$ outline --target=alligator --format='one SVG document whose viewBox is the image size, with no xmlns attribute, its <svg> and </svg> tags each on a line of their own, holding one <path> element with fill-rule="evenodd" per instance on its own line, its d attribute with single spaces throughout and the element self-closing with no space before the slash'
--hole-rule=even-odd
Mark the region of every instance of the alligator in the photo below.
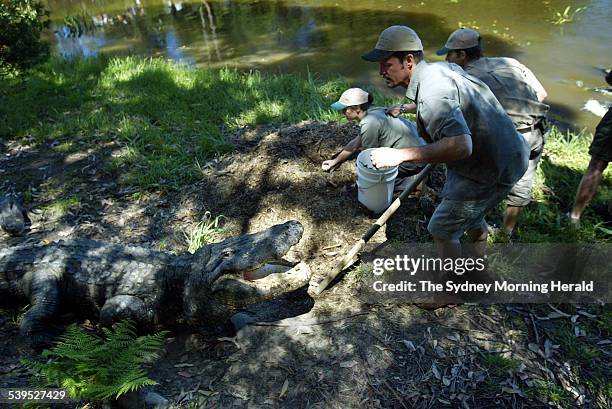
<svg viewBox="0 0 612 409">
<path fill-rule="evenodd" d="M 310 280 L 310 270 L 302 263 L 279 273 L 277 268 L 267 275 L 255 272 L 270 261 L 278 261 L 302 238 L 303 226 L 298 221 L 289 221 L 256 233 L 232 237 L 220 242 L 206 245 L 195 252 L 176 255 L 169 252 L 152 250 L 148 248 L 83 239 L 37 244 L 29 244 L 0 248 L 0 297 L 16 297 L 28 300 L 30 305 L 20 324 L 20 334 L 26 343 L 33 347 L 48 344 L 50 321 L 62 310 L 68 310 L 99 321 L 100 325 L 106 326 L 123 319 L 130 319 L 140 327 L 167 327 L 178 323 L 200 327 L 221 324 L 246 305 L 258 303 L 304 287 Z"/>
</svg>

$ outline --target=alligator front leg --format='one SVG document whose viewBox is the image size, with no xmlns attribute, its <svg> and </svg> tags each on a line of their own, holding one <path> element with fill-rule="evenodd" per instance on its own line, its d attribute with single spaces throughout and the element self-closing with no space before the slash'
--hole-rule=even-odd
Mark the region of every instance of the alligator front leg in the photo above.
<svg viewBox="0 0 612 409">
<path fill-rule="evenodd" d="M 33 272 L 29 290 L 30 297 L 30 308 L 25 314 L 20 325 L 20 335 L 28 345 L 34 348 L 39 348 L 47 345 L 50 341 L 51 337 L 46 324 L 54 317 L 57 312 L 59 303 L 59 290 L 56 275 L 47 268 L 43 270 L 37 270 Z"/>
<path fill-rule="evenodd" d="M 152 308 L 148 307 L 141 299 L 135 296 L 127 295 L 117 295 L 107 300 L 100 311 L 100 324 L 105 327 L 109 327 L 113 324 L 122 320 L 129 319 L 136 323 L 139 327 L 144 328 L 151 327 L 154 323 L 154 316 Z"/>
</svg>

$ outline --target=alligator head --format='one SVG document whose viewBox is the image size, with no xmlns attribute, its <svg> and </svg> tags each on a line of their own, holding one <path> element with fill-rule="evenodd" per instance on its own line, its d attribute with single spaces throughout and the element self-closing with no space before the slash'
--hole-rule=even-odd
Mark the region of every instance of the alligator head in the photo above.
<svg viewBox="0 0 612 409">
<path fill-rule="evenodd" d="M 183 295 L 183 310 L 188 321 L 215 323 L 226 321 L 231 315 L 244 306 L 264 301 L 298 289 L 308 284 L 310 277 L 310 273 L 305 265 L 301 264 L 287 271 L 268 274 L 254 280 L 245 279 L 245 274 L 254 271 L 272 261 L 278 261 L 302 238 L 303 226 L 298 221 L 290 221 L 283 224 L 273 226 L 262 232 L 229 238 L 221 242 L 204 246 L 193 255 L 190 263 L 191 267 L 185 285 Z"/>
<path fill-rule="evenodd" d="M 27 219 L 27 215 L 22 206 L 20 199 L 12 195 L 8 195 L 0 198 L 0 228 L 14 236 L 22 234 L 25 229 Z"/>
</svg>

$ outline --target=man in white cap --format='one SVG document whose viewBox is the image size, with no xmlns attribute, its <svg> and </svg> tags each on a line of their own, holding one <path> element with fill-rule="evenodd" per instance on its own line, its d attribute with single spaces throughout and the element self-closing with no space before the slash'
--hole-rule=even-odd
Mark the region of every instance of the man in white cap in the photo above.
<svg viewBox="0 0 612 409">
<path fill-rule="evenodd" d="M 372 152 L 372 160 L 376 167 L 391 166 L 407 161 L 422 163 L 447 163 L 447 179 L 442 192 L 443 199 L 429 222 L 428 230 L 432 233 L 440 258 L 461 258 L 462 251 L 459 239 L 465 232 L 472 244 L 475 257 L 483 257 L 486 249 L 487 226 L 483 216 L 504 198 L 528 168 L 529 148 L 523 137 L 516 132 L 512 122 L 488 87 L 481 81 L 467 74 L 457 65 L 444 62 L 429 64 L 423 60 L 422 43 L 415 31 L 405 26 L 391 26 L 381 33 L 375 48 L 362 56 L 365 60 L 379 63 L 379 72 L 389 87 L 403 86 L 408 88 L 405 96 L 416 104 L 417 125 L 420 135 L 430 143 L 424 146 L 400 149 L 380 148 Z"/>
<path fill-rule="evenodd" d="M 396 118 L 385 114 L 385 108 L 372 107 L 373 99 L 372 95 L 360 88 L 350 88 L 343 93 L 338 101 L 332 104 L 330 108 L 342 112 L 348 121 L 359 121 L 360 134 L 351 140 L 335 158 L 322 162 L 322 169 L 328 171 L 337 167 L 348 159 L 356 152 L 361 149 L 384 147 L 402 148 L 425 145 L 425 141 L 418 136 L 417 127 L 405 118 Z M 399 165 L 396 187 L 400 190 L 409 177 L 416 175 L 422 167 L 409 161 Z"/>
<path fill-rule="evenodd" d="M 449 37 L 444 47 L 437 51 L 438 56 L 446 54 L 446 61 L 460 65 L 468 73 L 475 76 L 487 84 L 513 122 L 516 129 L 523 136 L 530 146 L 530 159 L 528 168 L 524 175 L 514 186 L 506 199 L 507 206 L 504 217 L 504 229 L 507 235 L 512 234 L 523 208 L 531 202 L 531 190 L 535 176 L 537 167 L 542 155 L 547 130 L 546 121 L 546 115 L 550 107 L 542 102 L 548 96 L 542 85 L 528 68 L 513 58 L 495 57 L 482 57 L 481 37 L 477 31 L 467 28 L 462 28 L 453 32 Z"/>
</svg>

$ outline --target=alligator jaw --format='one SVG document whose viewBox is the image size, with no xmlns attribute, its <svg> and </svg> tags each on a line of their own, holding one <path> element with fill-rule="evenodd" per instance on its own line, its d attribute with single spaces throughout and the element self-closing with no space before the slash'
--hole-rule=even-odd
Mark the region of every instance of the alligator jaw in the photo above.
<svg viewBox="0 0 612 409">
<path fill-rule="evenodd" d="M 311 272 L 307 264 L 302 262 L 287 271 L 283 272 L 274 272 L 252 281 L 226 275 L 221 276 L 213 285 L 211 288 L 215 298 L 223 299 L 227 304 L 232 304 L 238 307 L 245 305 L 257 303 L 277 297 L 289 292 L 294 291 L 307 285 L 311 276 Z"/>
</svg>

